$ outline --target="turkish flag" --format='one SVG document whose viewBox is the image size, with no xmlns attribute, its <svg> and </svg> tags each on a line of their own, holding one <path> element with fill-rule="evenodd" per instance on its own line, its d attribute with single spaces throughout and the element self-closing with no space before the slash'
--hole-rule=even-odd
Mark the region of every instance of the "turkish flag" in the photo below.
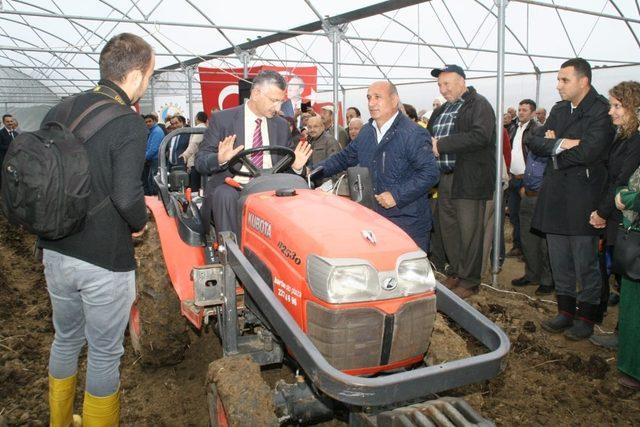
<svg viewBox="0 0 640 427">
<path fill-rule="evenodd" d="M 238 80 L 243 77 L 243 68 L 222 69 L 218 68 L 198 67 L 199 72 L 203 106 L 206 112 L 210 113 L 214 109 L 226 109 L 239 105 Z M 248 69 L 249 78 L 254 78 L 261 70 L 271 70 L 279 72 L 284 76 L 287 83 L 292 82 L 286 96 L 299 96 L 303 100 L 310 100 L 314 103 L 317 87 L 317 67 L 297 67 L 293 68 L 269 66 L 258 66 Z"/>
</svg>

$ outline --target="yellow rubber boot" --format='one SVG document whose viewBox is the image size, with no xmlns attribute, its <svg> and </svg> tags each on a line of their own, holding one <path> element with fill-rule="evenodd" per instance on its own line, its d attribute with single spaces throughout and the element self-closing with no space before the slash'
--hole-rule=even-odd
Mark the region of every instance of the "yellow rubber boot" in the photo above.
<svg viewBox="0 0 640 427">
<path fill-rule="evenodd" d="M 103 397 L 96 397 L 85 391 L 84 398 L 82 421 L 84 427 L 115 427 L 119 425 L 120 409 L 120 393 L 118 389 L 114 394 Z"/>
<path fill-rule="evenodd" d="M 81 427 L 81 418 L 77 415 L 73 415 L 73 404 L 75 395 L 76 381 L 76 375 L 63 379 L 57 379 L 49 374 L 49 395 L 50 417 L 50 427 L 67 427 L 72 426 L 77 427 Z"/>
</svg>

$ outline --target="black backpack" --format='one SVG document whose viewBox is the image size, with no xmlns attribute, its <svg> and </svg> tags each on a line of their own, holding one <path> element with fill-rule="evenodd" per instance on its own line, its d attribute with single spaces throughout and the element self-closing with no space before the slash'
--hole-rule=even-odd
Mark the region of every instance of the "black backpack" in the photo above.
<svg viewBox="0 0 640 427">
<path fill-rule="evenodd" d="M 22 226 L 29 232 L 45 239 L 54 240 L 74 234 L 82 229 L 87 215 L 91 213 L 89 209 L 89 197 L 91 193 L 91 176 L 88 156 L 84 144 L 97 132 L 114 119 L 133 112 L 130 108 L 122 106 L 118 97 L 107 95 L 105 89 L 114 93 L 110 88 L 98 86 L 94 91 L 106 94 L 110 99 L 102 99 L 92 104 L 77 117 L 71 119 L 70 114 L 79 95 L 63 101 L 57 108 L 54 120 L 45 123 L 36 132 L 23 132 L 14 139 L 9 147 L 2 165 L 1 192 L 0 206 L 4 214 L 11 223 Z M 98 112 L 94 115 L 82 121 L 94 111 Z"/>
</svg>

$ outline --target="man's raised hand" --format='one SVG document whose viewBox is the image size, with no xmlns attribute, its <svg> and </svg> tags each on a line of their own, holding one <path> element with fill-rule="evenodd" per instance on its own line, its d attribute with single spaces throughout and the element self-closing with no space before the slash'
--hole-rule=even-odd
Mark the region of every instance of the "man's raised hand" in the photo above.
<svg viewBox="0 0 640 427">
<path fill-rule="evenodd" d="M 226 163 L 235 155 L 244 149 L 244 145 L 241 145 L 235 148 L 233 146 L 236 139 L 236 135 L 229 135 L 222 140 L 219 144 L 218 149 L 218 164 L 221 165 Z"/>
<path fill-rule="evenodd" d="M 311 155 L 313 151 L 310 144 L 303 140 L 298 143 L 295 149 L 295 159 L 292 165 L 292 170 L 299 171 L 303 169 Z"/>
</svg>

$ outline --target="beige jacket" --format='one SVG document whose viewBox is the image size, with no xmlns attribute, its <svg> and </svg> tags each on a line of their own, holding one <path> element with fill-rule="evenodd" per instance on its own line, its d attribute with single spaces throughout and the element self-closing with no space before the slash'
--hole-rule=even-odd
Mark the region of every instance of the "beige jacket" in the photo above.
<svg viewBox="0 0 640 427">
<path fill-rule="evenodd" d="M 188 146 L 180 157 L 183 158 L 188 168 L 192 168 L 194 166 L 195 156 L 203 139 L 203 134 L 191 134 Z M 194 127 L 205 127 L 206 129 L 206 124 L 200 123 Z"/>
</svg>

